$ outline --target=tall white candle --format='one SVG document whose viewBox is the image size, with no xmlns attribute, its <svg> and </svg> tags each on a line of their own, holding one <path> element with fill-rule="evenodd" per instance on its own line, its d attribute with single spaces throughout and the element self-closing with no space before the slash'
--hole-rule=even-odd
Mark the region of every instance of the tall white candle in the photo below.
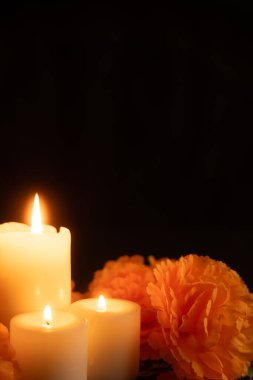
<svg viewBox="0 0 253 380">
<path fill-rule="evenodd" d="M 42 313 L 35 312 L 33 313 L 21 314 L 12 318 L 10 326 L 10 341 L 16 352 L 16 358 L 19 364 L 21 372 L 21 380 L 87 380 L 87 324 L 78 318 L 74 314 L 67 312 L 57 312 L 53 315 L 52 319 L 43 317 Z"/>
<path fill-rule="evenodd" d="M 70 310 L 75 313 L 79 317 L 88 321 L 88 380 L 128 380 L 136 378 L 138 373 L 139 365 L 140 333 L 140 308 L 138 304 L 129 301 L 116 299 L 110 299 L 106 300 L 106 305 L 98 305 L 98 299 L 93 298 L 77 301 L 71 305 Z"/>
<path fill-rule="evenodd" d="M 45 304 L 49 303 L 56 309 L 63 310 L 69 308 L 71 297 L 71 258 L 70 253 L 71 237 L 70 232 L 67 228 L 61 227 L 58 233 L 53 226 L 42 226 L 42 233 L 35 229 L 33 233 L 30 226 L 19 223 L 11 222 L 0 225 L 0 321 L 8 326 L 11 317 L 17 314 L 31 311 L 42 310 Z"/>
</svg>

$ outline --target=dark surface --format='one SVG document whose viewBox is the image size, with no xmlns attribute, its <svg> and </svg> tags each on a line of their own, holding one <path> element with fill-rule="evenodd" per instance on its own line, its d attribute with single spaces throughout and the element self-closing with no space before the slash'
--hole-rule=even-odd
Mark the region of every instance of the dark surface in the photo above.
<svg viewBox="0 0 253 380">
<path fill-rule="evenodd" d="M 208 2 L 203 5 L 178 3 L 163 7 L 134 8 L 82 3 L 19 5 L 18 9 L 11 5 L 0 12 L 0 107 L 1 145 L 0 222 L 11 220 L 24 221 L 23 214 L 27 199 L 38 190 L 50 210 L 49 222 L 55 226 L 65 225 L 72 230 L 72 272 L 79 288 L 85 288 L 94 270 L 100 268 L 106 260 L 127 253 L 153 254 L 174 257 L 191 252 L 206 254 L 225 261 L 240 273 L 253 291 L 253 283 L 251 266 L 253 250 L 253 191 L 252 152 L 253 101 L 252 16 L 249 5 L 235 2 Z"/>
<path fill-rule="evenodd" d="M 139 377 L 138 375 L 137 380 L 142 380 L 147 379 L 152 380 L 156 380 L 159 374 L 166 373 L 170 372 L 171 376 L 171 379 L 175 378 L 175 375 L 173 375 L 171 366 L 162 360 L 156 361 L 146 360 L 148 361 L 144 361 L 140 362 Z"/>
</svg>

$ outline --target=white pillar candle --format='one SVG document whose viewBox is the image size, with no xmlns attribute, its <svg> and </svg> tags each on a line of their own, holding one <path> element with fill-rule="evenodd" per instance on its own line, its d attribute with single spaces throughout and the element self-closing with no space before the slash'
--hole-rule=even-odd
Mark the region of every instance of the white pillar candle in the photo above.
<svg viewBox="0 0 253 380">
<path fill-rule="evenodd" d="M 14 347 L 16 354 L 16 359 L 20 367 L 21 373 L 21 380 L 87 380 L 87 327 L 86 323 L 78 318 L 74 314 L 67 312 L 57 312 L 53 315 L 52 319 L 44 317 L 42 313 L 38 312 L 30 313 L 20 314 L 12 318 L 10 325 L 10 344 Z"/>
<path fill-rule="evenodd" d="M 88 380 L 128 380 L 136 378 L 139 368 L 140 332 L 140 305 L 129 301 L 118 299 L 106 299 L 106 305 L 98 305 L 98 299 L 93 298 L 77 301 L 71 305 L 70 310 L 75 313 L 79 317 L 88 321 Z"/>
<path fill-rule="evenodd" d="M 45 304 L 49 303 L 56 309 L 63 310 L 69 307 L 71 299 L 71 258 L 70 253 L 71 237 L 70 232 L 67 228 L 61 227 L 58 233 L 53 226 L 42 226 L 42 233 L 35 229 L 33 233 L 30 226 L 19 223 L 11 222 L 0 225 L 0 321 L 8 327 L 11 317 L 16 314 L 38 310 L 42 310 Z"/>
</svg>

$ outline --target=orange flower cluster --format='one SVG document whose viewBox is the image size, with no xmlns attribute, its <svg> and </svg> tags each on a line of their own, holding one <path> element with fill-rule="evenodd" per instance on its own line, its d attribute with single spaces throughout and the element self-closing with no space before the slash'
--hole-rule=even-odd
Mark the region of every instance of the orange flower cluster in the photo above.
<svg viewBox="0 0 253 380">
<path fill-rule="evenodd" d="M 154 270 L 155 280 L 148 285 L 147 291 L 150 296 L 152 305 L 157 313 L 160 329 L 152 332 L 148 338 L 154 349 L 159 351 L 160 357 L 171 363 L 176 374 L 180 378 L 233 380 L 247 374 L 248 369 L 253 356 L 253 294 L 250 294 L 246 286 L 238 274 L 223 263 L 213 260 L 208 257 L 199 256 L 191 254 L 174 261 L 167 259 L 157 264 Z"/>
<path fill-rule="evenodd" d="M 150 332 L 160 328 L 156 317 L 156 313 L 151 304 L 150 299 L 146 291 L 146 288 L 149 283 L 154 281 L 154 277 L 152 267 L 144 264 L 144 257 L 137 255 L 131 257 L 127 256 L 123 256 L 114 261 L 108 261 L 102 270 L 96 271 L 93 279 L 89 286 L 89 292 L 85 295 L 91 297 L 96 297 L 101 293 L 106 296 L 114 298 L 119 298 L 129 300 L 138 303 L 141 307 L 141 360 L 158 358 L 157 353 L 148 343 Z"/>
<path fill-rule="evenodd" d="M 253 296 L 238 274 L 222 262 L 213 260 L 206 256 L 199 256 L 191 254 L 176 260 L 164 259 L 157 261 L 152 258 L 149 265 L 145 265 L 143 257 L 136 255 L 131 257 L 123 256 L 116 260 L 108 261 L 102 269 L 96 272 L 89 286 L 88 292 L 83 295 L 79 293 L 73 293 L 75 300 L 81 297 L 96 297 L 101 293 L 109 297 L 126 299 L 138 303 L 141 307 L 141 359 L 163 359 L 172 365 L 174 371 L 160 374 L 159 379 L 168 379 L 185 378 L 199 380 L 233 380 L 246 375 L 253 356 Z"/>
<path fill-rule="evenodd" d="M 3 380 L 14 380 L 18 378 L 18 370 L 16 362 L 14 360 L 14 352 L 9 342 L 9 335 L 8 330 L 4 325 L 0 323 L 0 379 Z"/>
</svg>

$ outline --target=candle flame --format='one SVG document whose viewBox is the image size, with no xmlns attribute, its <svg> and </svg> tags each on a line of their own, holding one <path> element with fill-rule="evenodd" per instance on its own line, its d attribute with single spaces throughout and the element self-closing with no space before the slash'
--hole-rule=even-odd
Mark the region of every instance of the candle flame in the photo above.
<svg viewBox="0 0 253 380">
<path fill-rule="evenodd" d="M 34 203 L 32 217 L 32 221 L 31 232 L 34 233 L 42 233 L 41 213 L 40 210 L 39 197 L 37 193 L 36 194 L 34 199 Z"/>
<path fill-rule="evenodd" d="M 43 312 L 43 316 L 45 325 L 49 326 L 50 324 L 51 321 L 52 323 L 52 310 L 50 306 L 48 305 L 46 305 Z"/>
<path fill-rule="evenodd" d="M 107 308 L 105 299 L 103 295 L 100 295 L 98 299 L 97 308 L 98 311 L 102 312 L 106 311 Z"/>
</svg>

